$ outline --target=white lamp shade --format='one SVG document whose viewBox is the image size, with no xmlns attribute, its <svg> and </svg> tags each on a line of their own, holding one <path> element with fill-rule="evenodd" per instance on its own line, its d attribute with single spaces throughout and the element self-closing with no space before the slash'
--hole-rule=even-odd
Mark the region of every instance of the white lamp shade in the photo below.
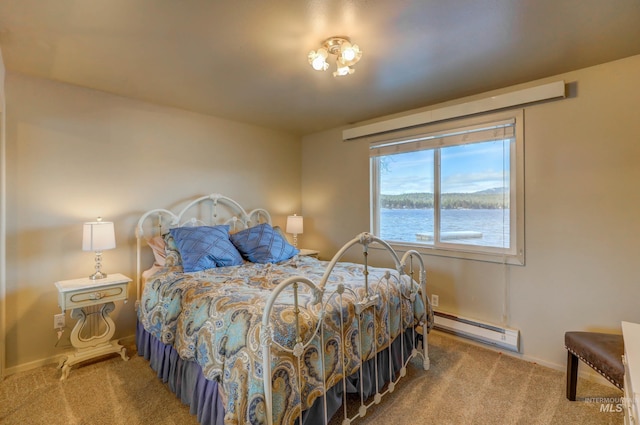
<svg viewBox="0 0 640 425">
<path fill-rule="evenodd" d="M 82 247 L 83 251 L 101 251 L 115 248 L 116 245 L 115 240 L 114 226 L 113 222 L 107 222 L 97 221 L 95 222 L 88 222 L 83 224 L 83 243 Z"/>
<path fill-rule="evenodd" d="M 286 229 L 286 233 L 297 234 L 303 234 L 303 216 L 292 215 L 294 216 L 288 216 L 287 220 Z"/>
</svg>

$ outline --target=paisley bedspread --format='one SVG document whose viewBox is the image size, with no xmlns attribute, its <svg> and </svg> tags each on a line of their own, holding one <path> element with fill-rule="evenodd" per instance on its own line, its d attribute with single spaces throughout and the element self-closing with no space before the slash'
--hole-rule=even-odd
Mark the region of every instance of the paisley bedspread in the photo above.
<svg viewBox="0 0 640 425">
<path fill-rule="evenodd" d="M 180 268 L 163 268 L 147 280 L 138 312 L 139 319 L 145 329 L 163 343 L 173 345 L 183 359 L 198 362 L 206 378 L 220 382 L 225 408 L 225 424 L 265 423 L 262 352 L 260 337 L 263 309 L 274 287 L 290 276 L 303 276 L 318 284 L 321 280 L 328 263 L 308 257 L 295 257 L 290 260 L 276 264 L 256 264 L 247 262 L 243 265 L 217 268 L 195 273 L 182 273 Z M 300 328 L 303 336 L 316 328 L 321 307 L 326 311 L 320 337 L 315 337 L 299 359 L 288 353 L 275 354 L 272 363 L 273 413 L 274 423 L 290 424 L 322 394 L 322 377 L 327 379 L 327 388 L 340 381 L 345 373 L 350 375 L 356 372 L 361 362 L 372 357 L 406 328 L 426 319 L 424 308 L 418 297 L 414 307 L 404 296 L 416 286 L 406 275 L 399 285 L 397 279 L 386 279 L 387 269 L 368 267 L 369 294 L 378 294 L 374 307 L 364 310 L 359 323 L 354 301 L 365 296 L 363 265 L 351 263 L 338 263 L 327 282 L 322 303 L 314 304 L 309 290 L 300 284 Z M 284 346 L 291 347 L 295 344 L 295 322 L 293 310 L 293 296 L 291 291 L 282 293 L 274 307 L 272 317 L 273 339 Z M 298 366 L 302 377 L 301 386 L 295 385 Z M 343 285 L 347 289 L 340 295 L 334 292 Z M 343 350 L 347 360 L 342 363 Z"/>
</svg>

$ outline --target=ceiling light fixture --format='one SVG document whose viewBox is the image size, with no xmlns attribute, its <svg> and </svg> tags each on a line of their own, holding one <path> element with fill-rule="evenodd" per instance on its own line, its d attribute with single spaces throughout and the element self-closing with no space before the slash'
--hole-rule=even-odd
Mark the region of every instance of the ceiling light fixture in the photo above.
<svg viewBox="0 0 640 425">
<path fill-rule="evenodd" d="M 317 51 L 310 51 L 308 57 L 309 62 L 314 69 L 320 71 L 328 70 L 329 66 L 327 59 L 330 54 L 336 56 L 336 71 L 333 73 L 334 77 L 352 74 L 355 71 L 351 67 L 361 59 L 362 53 L 358 45 L 352 44 L 349 38 L 335 36 L 325 40 Z"/>
</svg>

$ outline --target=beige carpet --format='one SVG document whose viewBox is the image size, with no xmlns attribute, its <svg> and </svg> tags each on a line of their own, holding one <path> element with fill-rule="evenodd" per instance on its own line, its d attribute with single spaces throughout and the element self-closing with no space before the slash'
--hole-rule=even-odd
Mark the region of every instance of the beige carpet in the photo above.
<svg viewBox="0 0 640 425">
<path fill-rule="evenodd" d="M 365 419 L 355 423 L 376 425 L 433 424 L 623 424 L 623 413 L 601 411 L 602 402 L 590 398 L 620 398 L 623 394 L 614 387 L 580 379 L 578 386 L 579 401 L 569 402 L 565 397 L 565 374 L 557 371 L 463 342 L 433 331 L 430 335 L 431 369 L 426 372 L 414 367 L 409 369 L 408 380 L 385 401 L 369 411 Z M 161 382 L 143 359 L 132 353 L 130 347 L 131 361 L 125 362 L 117 357 L 73 367 L 67 381 L 60 382 L 57 366 L 51 365 L 7 377 L 0 385 L 0 424 L 37 424 L 50 425 L 65 424 L 197 424 L 197 420 Z M 613 399 L 613 406 L 604 406 L 615 411 L 617 407 Z"/>
</svg>

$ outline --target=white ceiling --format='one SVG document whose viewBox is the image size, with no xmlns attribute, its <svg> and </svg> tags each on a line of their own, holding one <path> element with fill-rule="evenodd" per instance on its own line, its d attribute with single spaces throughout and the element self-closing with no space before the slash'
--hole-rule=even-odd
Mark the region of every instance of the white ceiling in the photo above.
<svg viewBox="0 0 640 425">
<path fill-rule="evenodd" d="M 287 131 L 300 135 L 525 82 L 629 56 L 640 54 L 640 0 L 228 0 L 0 0 L 0 45 L 7 70 L 65 82 L 133 98 Z M 334 78 L 330 71 L 315 72 L 306 61 L 309 50 L 316 49 L 324 39 L 336 35 L 347 35 L 365 51 L 352 76 Z"/>
</svg>

